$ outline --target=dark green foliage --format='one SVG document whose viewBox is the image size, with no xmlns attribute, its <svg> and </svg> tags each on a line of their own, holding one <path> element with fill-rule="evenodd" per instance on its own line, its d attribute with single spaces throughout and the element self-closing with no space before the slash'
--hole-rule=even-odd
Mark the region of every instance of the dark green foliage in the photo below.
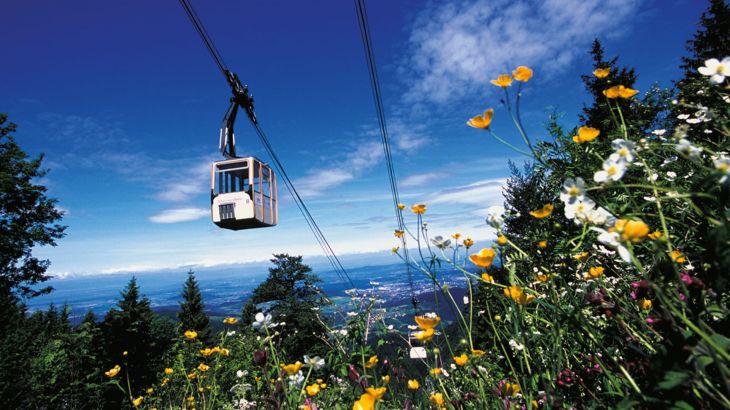
<svg viewBox="0 0 730 410">
<path fill-rule="evenodd" d="M 272 315 L 274 322 L 286 322 L 285 326 L 277 328 L 283 336 L 281 344 L 284 351 L 292 358 L 301 360 L 301 356 L 306 353 L 310 355 L 321 354 L 326 350 L 322 341 L 316 335 L 322 335 L 327 329 L 318 313 L 319 308 L 330 303 L 316 285 L 320 280 L 318 276 L 310 273 L 312 268 L 302 263 L 302 256 L 290 256 L 286 254 L 275 254 L 271 261 L 274 265 L 269 271 L 269 277 L 255 289 L 249 302 L 244 308 L 242 317 L 244 324 L 251 324 L 256 309 L 254 305 L 266 304 L 268 313 Z"/>
<path fill-rule="evenodd" d="M 623 85 L 632 89 L 637 78 L 633 68 L 621 67 L 618 66 L 618 56 L 610 59 L 605 59 L 603 47 L 598 39 L 594 39 L 590 53 L 593 60 L 593 69 L 602 69 L 609 68 L 610 70 L 608 77 L 600 79 L 591 74 L 581 76 L 586 88 L 593 100 L 592 105 L 583 108 L 583 113 L 580 117 L 581 122 L 586 125 L 604 131 L 616 124 L 611 122 L 612 116 L 605 103 L 606 99 L 603 93 L 604 90 L 615 85 Z M 628 105 L 628 102 L 621 101 L 622 104 Z"/>
<path fill-rule="evenodd" d="M 713 58 L 720 60 L 730 55 L 730 8 L 725 0 L 710 0 L 710 5 L 707 11 L 701 16 L 700 27 L 692 39 L 688 41 L 687 48 L 691 55 L 682 57 L 682 63 L 681 67 L 684 71 L 685 78 L 700 78 L 701 76 L 696 68 L 703 66 L 705 60 Z"/>
<path fill-rule="evenodd" d="M 180 304 L 180 309 L 177 315 L 181 331 L 194 330 L 198 333 L 198 338 L 205 343 L 211 342 L 211 330 L 208 316 L 204 312 L 204 306 L 201 293 L 193 272 L 192 270 L 188 272 L 188 278 L 184 284 L 182 296 L 183 300 Z"/>
<path fill-rule="evenodd" d="M 50 292 L 50 287 L 37 289 L 32 286 L 50 279 L 45 273 L 49 265 L 49 260 L 41 260 L 31 255 L 34 246 L 55 245 L 55 240 L 64 236 L 65 227 L 57 224 L 63 215 L 55 208 L 56 201 L 47 197 L 45 187 L 33 181 L 45 175 L 47 171 L 41 168 L 43 157 L 32 159 L 18 146 L 11 134 L 16 130 L 16 125 L 12 123 L 5 124 L 7 120 L 7 114 L 0 114 L 0 297 L 6 300 L 0 302 L 1 309 L 9 308 L 7 298 L 16 297 L 31 297 Z M 0 315 L 4 316 L 5 312 L 0 309 Z"/>
<path fill-rule="evenodd" d="M 169 321 L 154 314 L 150 307 L 150 300 L 146 297 L 141 297 L 134 276 L 121 294 L 121 298 L 118 303 L 118 309 L 112 309 L 107 313 L 101 326 L 103 335 L 105 351 L 105 370 L 116 365 L 121 365 L 125 374 L 129 374 L 132 380 L 132 390 L 138 390 L 147 387 L 156 381 L 156 374 L 163 368 L 162 357 L 171 344 L 174 336 L 174 327 Z M 121 400 L 118 390 L 108 389 L 105 399 L 114 402 Z"/>
<path fill-rule="evenodd" d="M 0 363 L 0 396 L 6 408 L 52 408 L 81 409 L 100 408 L 102 387 L 104 382 L 99 364 L 101 357 L 99 330 L 93 320 L 87 319 L 76 328 L 72 328 L 68 320 L 69 309 L 65 307 L 59 311 L 52 304 L 46 312 L 40 311 L 27 316 L 23 308 L 17 310 L 9 331 L 0 340 L 0 353 L 4 359 Z"/>
</svg>

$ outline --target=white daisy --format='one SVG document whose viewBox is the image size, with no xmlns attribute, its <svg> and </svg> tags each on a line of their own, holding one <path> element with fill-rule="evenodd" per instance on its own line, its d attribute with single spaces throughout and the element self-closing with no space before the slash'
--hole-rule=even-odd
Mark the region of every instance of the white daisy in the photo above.
<svg viewBox="0 0 730 410">
<path fill-rule="evenodd" d="M 635 145 L 633 142 L 622 139 L 616 139 L 612 141 L 612 148 L 616 151 L 608 158 L 615 160 L 617 163 L 620 159 L 631 164 L 634 160 L 634 151 Z"/>
<path fill-rule="evenodd" d="M 603 170 L 597 171 L 594 175 L 594 180 L 600 183 L 620 180 L 623 176 L 626 170 L 626 163 L 622 161 L 615 161 L 610 158 L 605 160 L 603 164 Z"/>
<path fill-rule="evenodd" d="M 720 84 L 724 81 L 726 76 L 730 75 L 730 57 L 726 57 L 721 61 L 713 58 L 705 61 L 705 66 L 698 68 L 699 73 L 705 76 L 709 76 L 711 82 L 716 84 Z"/>
<path fill-rule="evenodd" d="M 596 203 L 589 198 L 585 198 L 570 204 L 566 204 L 564 211 L 566 218 L 570 219 L 574 219 L 576 223 L 580 224 L 582 220 L 584 220 L 587 214 L 595 208 Z"/>
<path fill-rule="evenodd" d="M 622 245 L 619 241 L 619 233 L 615 232 L 609 232 L 603 229 L 599 228 L 592 227 L 591 229 L 599 233 L 597 239 L 598 241 L 615 249 L 618 253 L 622 260 L 627 263 L 631 263 L 631 256 L 627 248 Z"/>
<path fill-rule="evenodd" d="M 694 160 L 698 159 L 702 151 L 702 148 L 693 145 L 686 139 L 681 139 L 675 147 L 678 152 L 683 154 L 687 156 L 691 159 Z"/>
<path fill-rule="evenodd" d="M 726 182 L 730 176 L 730 157 L 723 156 L 712 161 L 716 169 L 722 172 L 722 176 L 719 182 L 722 183 Z"/>
<path fill-rule="evenodd" d="M 577 201 L 581 201 L 584 199 L 585 189 L 585 183 L 583 179 L 579 177 L 575 179 L 569 178 L 564 181 L 561 191 L 560 198 L 563 202 L 567 204 L 571 204 Z"/>
</svg>

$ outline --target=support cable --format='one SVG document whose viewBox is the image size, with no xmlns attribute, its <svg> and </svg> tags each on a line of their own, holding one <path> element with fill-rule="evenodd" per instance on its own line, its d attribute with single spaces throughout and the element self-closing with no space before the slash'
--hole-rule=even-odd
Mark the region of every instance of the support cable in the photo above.
<svg viewBox="0 0 730 410">
<path fill-rule="evenodd" d="M 363 43 L 373 96 L 381 137 L 392 197 L 397 222 L 400 231 L 405 231 L 405 225 L 401 210 L 397 207 L 400 203 L 399 195 L 388 130 L 385 115 L 384 105 L 382 99 L 382 94 L 379 82 L 373 47 L 371 39 L 366 8 L 364 0 L 354 0 L 356 9 L 361 38 Z M 400 238 L 407 271 L 407 275 L 411 294 L 411 301 L 415 312 L 417 312 L 418 301 L 416 297 L 406 241 L 406 235 L 402 235 Z"/>
</svg>

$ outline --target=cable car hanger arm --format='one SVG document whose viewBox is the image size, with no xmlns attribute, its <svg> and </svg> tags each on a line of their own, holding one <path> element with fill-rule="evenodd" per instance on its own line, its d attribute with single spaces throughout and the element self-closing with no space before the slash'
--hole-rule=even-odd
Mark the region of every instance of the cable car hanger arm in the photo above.
<svg viewBox="0 0 730 410">
<path fill-rule="evenodd" d="M 236 158 L 234 126 L 238 110 L 239 106 L 245 111 L 248 117 L 253 124 L 258 124 L 253 105 L 254 100 L 252 95 L 249 92 L 247 86 L 242 84 L 236 74 L 226 69 L 224 72 L 232 92 L 231 103 L 226 113 L 222 122 L 220 134 L 219 148 L 224 157 L 229 158 Z"/>
</svg>

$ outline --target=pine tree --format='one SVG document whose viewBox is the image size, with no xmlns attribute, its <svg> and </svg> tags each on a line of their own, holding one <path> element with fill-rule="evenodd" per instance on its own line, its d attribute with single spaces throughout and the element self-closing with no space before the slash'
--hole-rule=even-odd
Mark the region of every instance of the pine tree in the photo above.
<svg viewBox="0 0 730 410">
<path fill-rule="evenodd" d="M 318 336 L 326 332 L 326 328 L 318 314 L 318 309 L 330 303 L 315 284 L 321 281 L 317 275 L 310 273 L 312 268 L 302 263 L 302 256 L 290 256 L 286 254 L 275 254 L 271 261 L 274 265 L 269 271 L 269 277 L 255 289 L 249 302 L 244 307 L 242 321 L 246 324 L 250 324 L 252 319 L 251 315 L 255 312 L 255 305 L 268 304 L 268 313 L 272 314 L 275 322 L 284 322 L 285 326 L 278 328 L 283 337 L 281 345 L 286 353 L 290 358 L 300 358 L 304 354 L 322 354 L 326 351 L 326 347 Z"/>
<path fill-rule="evenodd" d="M 700 21 L 700 28 L 695 34 L 693 38 L 687 42 L 687 48 L 691 54 L 682 58 L 682 63 L 681 67 L 684 71 L 685 78 L 702 78 L 696 68 L 704 65 L 704 61 L 713 58 L 721 60 L 725 57 L 730 56 L 730 8 L 725 0 L 711 0 L 709 8 L 703 14 Z"/>
<path fill-rule="evenodd" d="M 188 272 L 188 278 L 185 283 L 183 289 L 183 302 L 180 303 L 180 309 L 177 315 L 180 326 L 183 331 L 188 330 L 195 330 L 198 334 L 198 338 L 204 343 L 209 343 L 211 338 L 211 330 L 208 316 L 204 312 L 204 305 L 198 284 L 195 278 L 193 270 Z"/>
<path fill-rule="evenodd" d="M 157 372 L 162 368 L 162 359 L 163 355 L 170 345 L 173 335 L 172 327 L 170 323 L 154 314 L 150 306 L 150 300 L 146 297 L 141 297 L 137 283 L 136 278 L 132 277 L 127 286 L 121 294 L 117 309 L 112 308 L 106 315 L 102 325 L 102 331 L 104 340 L 106 367 L 110 368 L 117 364 L 122 366 L 124 372 L 129 374 L 133 384 L 131 389 L 136 390 L 147 387 L 155 381 Z M 105 399 L 114 403 L 119 403 L 123 398 L 119 395 L 117 390 L 107 390 Z"/>
</svg>

